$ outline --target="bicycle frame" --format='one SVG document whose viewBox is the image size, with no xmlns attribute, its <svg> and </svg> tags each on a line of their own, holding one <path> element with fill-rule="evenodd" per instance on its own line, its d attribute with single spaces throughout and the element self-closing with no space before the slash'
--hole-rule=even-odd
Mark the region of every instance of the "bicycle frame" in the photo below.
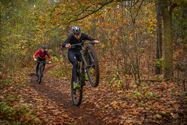
<svg viewBox="0 0 187 125">
<path fill-rule="evenodd" d="M 36 61 L 38 64 L 39 62 L 37 74 L 38 78 L 38 80 L 37 80 L 39 84 L 41 83 L 43 75 L 44 65 L 44 64 L 48 64 L 48 62 L 44 61 Z"/>
<path fill-rule="evenodd" d="M 83 93 L 83 87 L 85 84 L 85 72 L 88 76 L 88 79 L 90 84 L 92 87 L 96 87 L 98 84 L 98 80 L 95 83 L 93 78 L 92 80 L 91 71 L 90 73 L 90 68 L 93 68 L 94 65 L 94 70 L 96 66 L 98 72 L 98 66 L 99 65 L 95 65 L 95 56 L 93 54 L 92 45 L 90 41 L 89 44 L 85 46 L 85 45 L 82 44 L 84 43 L 80 43 L 71 45 L 71 48 L 76 48 L 74 47 L 79 46 L 81 50 L 80 51 L 81 60 L 78 61 L 77 68 L 77 77 L 80 83 L 81 83 L 81 87 L 78 89 L 74 89 L 73 86 L 73 81 L 71 81 L 71 93 L 72 101 L 74 105 L 79 106 L 81 104 Z M 97 77 L 96 79 L 99 79 L 99 77 L 95 76 Z M 96 73 L 98 74 L 100 73 Z"/>
<path fill-rule="evenodd" d="M 81 58 L 83 62 L 84 70 L 84 72 L 85 70 L 88 75 L 89 82 L 92 83 L 93 81 L 91 77 L 90 78 L 90 73 L 88 69 L 92 66 L 88 65 L 88 61 L 87 63 L 85 55 L 87 54 L 90 54 L 88 50 L 84 47 L 85 46 L 81 44 L 83 43 L 79 43 L 77 44 L 73 44 L 72 47 L 73 48 L 76 46 L 80 46 L 81 48 L 80 52 L 81 54 Z M 91 41 L 88 46 L 92 46 L 93 43 Z M 89 57 L 92 57 L 92 61 L 93 59 L 93 57 L 91 56 Z"/>
</svg>

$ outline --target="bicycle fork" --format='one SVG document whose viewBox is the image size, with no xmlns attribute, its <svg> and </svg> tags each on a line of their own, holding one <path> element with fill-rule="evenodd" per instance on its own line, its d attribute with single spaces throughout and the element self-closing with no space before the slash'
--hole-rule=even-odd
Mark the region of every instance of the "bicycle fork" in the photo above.
<svg viewBox="0 0 187 125">
<path fill-rule="evenodd" d="M 89 67 L 91 66 L 88 66 L 88 62 L 86 60 L 84 56 L 84 52 L 82 50 L 81 53 L 82 59 L 84 63 L 84 67 L 85 71 L 83 72 L 87 73 L 88 77 L 88 78 L 91 84 L 93 82 L 92 77 L 91 79 L 90 74 Z"/>
</svg>

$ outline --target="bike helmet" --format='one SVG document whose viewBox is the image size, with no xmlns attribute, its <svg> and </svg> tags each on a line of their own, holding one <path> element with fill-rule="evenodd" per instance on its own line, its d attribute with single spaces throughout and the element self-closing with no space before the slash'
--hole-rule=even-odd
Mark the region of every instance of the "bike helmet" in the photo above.
<svg viewBox="0 0 187 125">
<path fill-rule="evenodd" d="M 46 45 L 41 45 L 41 48 L 44 49 L 48 49 L 48 46 Z"/>
<path fill-rule="evenodd" d="M 75 35 L 79 35 L 81 32 L 80 27 L 76 26 L 73 26 L 71 29 L 73 34 Z"/>
</svg>

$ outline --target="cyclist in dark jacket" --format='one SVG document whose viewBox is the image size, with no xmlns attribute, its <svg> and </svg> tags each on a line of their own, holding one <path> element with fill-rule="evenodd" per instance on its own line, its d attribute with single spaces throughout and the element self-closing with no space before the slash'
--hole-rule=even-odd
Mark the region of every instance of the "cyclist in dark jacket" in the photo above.
<svg viewBox="0 0 187 125">
<path fill-rule="evenodd" d="M 81 55 L 80 52 L 81 48 L 77 46 L 78 47 L 72 48 L 71 49 L 71 45 L 80 43 L 84 44 L 85 39 L 86 40 L 93 41 L 95 43 L 99 43 L 99 41 L 94 39 L 94 38 L 91 37 L 84 33 L 81 33 L 81 31 L 79 27 L 77 26 L 75 26 L 71 28 L 72 32 L 65 41 L 62 45 L 62 47 L 64 47 L 68 48 L 68 58 L 72 65 L 73 65 L 72 72 L 72 78 L 74 85 L 75 89 L 76 88 L 80 87 L 80 85 L 77 80 L 76 70 L 76 66 L 78 61 L 78 58 L 79 60 Z"/>
</svg>

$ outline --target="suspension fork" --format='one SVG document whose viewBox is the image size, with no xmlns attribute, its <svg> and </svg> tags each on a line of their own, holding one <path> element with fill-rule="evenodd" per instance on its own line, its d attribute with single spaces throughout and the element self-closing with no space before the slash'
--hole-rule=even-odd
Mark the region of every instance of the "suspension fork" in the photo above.
<svg viewBox="0 0 187 125">
<path fill-rule="evenodd" d="M 89 69 L 88 64 L 86 60 L 84 54 L 85 56 L 85 51 L 83 50 L 79 51 L 81 52 L 81 56 L 84 63 L 84 71 L 85 69 L 84 73 L 85 71 L 88 75 L 88 78 L 91 83 L 92 83 L 93 80 L 92 79 L 90 76 L 90 73 L 88 69 L 88 67 Z"/>
<path fill-rule="evenodd" d="M 94 60 L 93 56 L 89 50 L 88 49 L 88 54 L 91 60 L 89 61 L 91 61 L 91 65 L 88 66 L 92 67 L 93 65 Z"/>
<path fill-rule="evenodd" d="M 85 54 L 84 50 L 81 50 L 80 53 L 81 53 L 81 57 L 84 63 L 84 68 L 87 69 L 88 68 L 88 64 L 85 58 L 84 54 Z"/>
</svg>

